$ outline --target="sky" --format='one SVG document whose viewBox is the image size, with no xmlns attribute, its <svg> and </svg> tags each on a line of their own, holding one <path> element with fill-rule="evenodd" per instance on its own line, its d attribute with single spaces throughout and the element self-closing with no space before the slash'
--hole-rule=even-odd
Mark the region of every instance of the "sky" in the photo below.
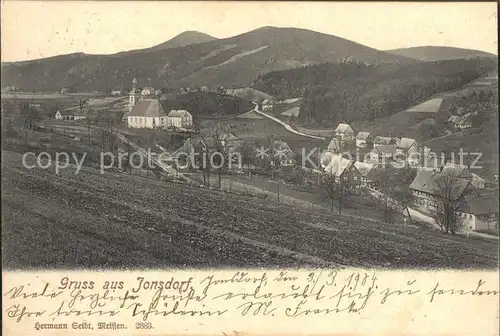
<svg viewBox="0 0 500 336">
<path fill-rule="evenodd" d="M 304 28 L 338 36 L 381 50 L 430 45 L 439 45 L 481 50 L 497 54 L 498 45 L 497 26 L 497 2 L 470 3 L 464 2 L 446 2 L 442 3 L 362 2 L 266 2 L 262 1 L 212 2 L 96 1 L 38 1 L 2 0 L 1 17 L 1 54 L 2 62 L 29 60 L 77 52 L 92 54 L 108 54 L 122 51 L 149 47 L 162 43 L 184 31 L 195 30 L 220 38 L 233 36 L 264 26 L 291 27 Z"/>
</svg>

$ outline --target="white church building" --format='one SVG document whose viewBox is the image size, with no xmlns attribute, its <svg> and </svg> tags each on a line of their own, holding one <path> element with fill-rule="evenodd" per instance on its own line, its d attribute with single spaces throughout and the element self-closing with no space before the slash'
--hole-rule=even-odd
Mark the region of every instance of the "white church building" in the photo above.
<svg viewBox="0 0 500 336">
<path fill-rule="evenodd" d="M 167 112 L 164 107 L 161 100 L 154 98 L 141 98 L 141 90 L 136 89 L 137 81 L 138 80 L 134 79 L 132 89 L 129 93 L 129 112 L 127 116 L 128 127 L 137 128 L 148 128 L 152 129 L 157 128 L 163 129 L 172 128 L 183 130 L 191 129 L 193 125 L 192 115 L 187 110 L 171 110 Z"/>
</svg>

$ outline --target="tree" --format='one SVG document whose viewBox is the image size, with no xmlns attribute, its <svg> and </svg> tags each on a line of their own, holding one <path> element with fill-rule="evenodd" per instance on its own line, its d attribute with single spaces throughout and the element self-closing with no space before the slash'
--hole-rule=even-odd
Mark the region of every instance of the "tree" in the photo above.
<svg viewBox="0 0 500 336">
<path fill-rule="evenodd" d="M 39 121 L 41 118 L 39 114 L 37 109 L 33 108 L 29 103 L 20 103 L 20 112 L 19 114 L 22 132 L 26 129 L 27 129 L 31 132 L 33 129 L 35 122 Z"/>
<path fill-rule="evenodd" d="M 380 199 L 382 203 L 383 209 L 383 220 L 388 223 L 392 221 L 392 212 L 391 208 L 393 200 L 392 199 L 395 194 L 397 185 L 394 180 L 394 171 L 397 169 L 384 168 L 381 172 L 378 177 L 378 183 L 379 189 L 382 194 Z"/>
<path fill-rule="evenodd" d="M 385 222 L 392 222 L 393 207 L 404 207 L 410 220 L 411 220 L 409 209 L 413 202 L 413 195 L 409 187 L 416 175 L 416 170 L 408 166 L 401 168 L 394 168 L 388 167 L 379 171 L 376 179 L 378 182 L 379 190 L 382 194 L 380 199 L 383 207 L 383 217 Z"/>
<path fill-rule="evenodd" d="M 461 228 L 462 224 L 458 218 L 457 213 L 458 208 L 461 206 L 464 199 L 463 194 L 468 186 L 468 182 L 460 178 L 455 174 L 440 174 L 439 177 L 434 179 L 434 185 L 436 193 L 436 208 L 434 212 L 433 217 L 441 229 L 443 233 L 454 234 Z"/>
<path fill-rule="evenodd" d="M 349 179 L 338 178 L 332 174 L 324 174 L 323 173 L 321 187 L 320 189 L 322 197 L 330 201 L 332 213 L 335 207 L 336 202 L 338 206 L 338 214 L 341 215 L 342 214 L 342 210 L 345 200 L 349 197 L 351 189 L 349 183 Z"/>
<path fill-rule="evenodd" d="M 439 132 L 438 127 L 432 124 L 422 123 L 419 127 L 419 131 L 422 138 L 434 138 L 439 136 Z"/>
<path fill-rule="evenodd" d="M 108 114 L 101 120 L 104 124 L 102 130 L 102 148 L 104 151 L 105 141 L 107 142 L 107 147 L 108 151 L 114 152 L 115 148 L 115 143 L 117 139 L 118 134 L 121 128 L 121 119 L 118 120 L 111 115 Z"/>
<path fill-rule="evenodd" d="M 242 164 L 247 166 L 254 165 L 255 163 L 255 150 L 252 144 L 251 144 L 247 142 L 243 142 L 241 148 L 240 147 L 240 152 L 242 160 Z"/>
</svg>

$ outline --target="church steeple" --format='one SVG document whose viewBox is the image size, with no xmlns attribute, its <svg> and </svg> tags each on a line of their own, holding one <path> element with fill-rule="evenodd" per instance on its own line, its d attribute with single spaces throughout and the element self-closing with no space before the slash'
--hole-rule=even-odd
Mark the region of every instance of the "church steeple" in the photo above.
<svg viewBox="0 0 500 336">
<path fill-rule="evenodd" d="M 136 78 L 134 78 L 132 82 L 132 89 L 129 93 L 129 113 L 130 113 L 135 105 L 135 104 L 138 99 L 137 90 L 137 84 L 138 82 Z"/>
</svg>

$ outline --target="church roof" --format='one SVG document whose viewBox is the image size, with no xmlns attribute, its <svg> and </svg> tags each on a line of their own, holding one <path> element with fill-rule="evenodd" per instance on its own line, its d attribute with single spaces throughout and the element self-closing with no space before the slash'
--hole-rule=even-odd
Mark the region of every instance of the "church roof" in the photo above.
<svg viewBox="0 0 500 336">
<path fill-rule="evenodd" d="M 132 109 L 128 117 L 134 117 L 132 116 L 141 117 L 159 117 L 165 115 L 165 111 L 163 107 L 158 99 L 142 99 L 137 101 L 135 105 Z"/>
</svg>

